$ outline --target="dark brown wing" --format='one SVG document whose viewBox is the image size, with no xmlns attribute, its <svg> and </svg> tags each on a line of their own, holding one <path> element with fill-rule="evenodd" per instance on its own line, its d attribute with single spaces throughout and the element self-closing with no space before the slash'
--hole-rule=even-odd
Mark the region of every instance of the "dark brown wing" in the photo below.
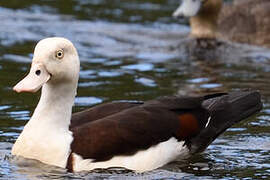
<svg viewBox="0 0 270 180">
<path fill-rule="evenodd" d="M 141 105 L 136 105 L 119 112 L 85 124 L 71 128 L 74 138 L 71 147 L 72 151 L 80 155 L 84 158 L 94 159 L 96 161 L 104 161 L 109 159 L 116 155 L 131 155 L 140 150 L 146 149 L 154 145 L 167 140 L 173 136 L 179 140 L 187 140 L 199 133 L 201 128 L 203 128 L 207 121 L 208 113 L 201 105 L 203 98 L 190 98 L 168 97 L 152 101 L 149 101 Z"/>
<path fill-rule="evenodd" d="M 237 91 L 231 93 L 225 94 L 219 97 L 213 97 L 213 95 L 210 99 L 203 101 L 203 105 L 209 112 L 211 116 L 211 119 L 207 127 L 202 130 L 198 135 L 190 140 L 190 153 L 196 153 L 201 152 L 222 133 L 228 128 L 237 123 L 260 111 L 262 109 L 261 94 L 257 91 Z"/>
<path fill-rule="evenodd" d="M 129 108 L 137 106 L 143 104 L 143 102 L 138 102 L 114 102 L 98 105 L 94 107 L 90 108 L 80 112 L 74 113 L 72 116 L 70 127 L 71 128 L 82 125 L 82 124 L 91 122 L 102 118 L 119 112 Z"/>
</svg>

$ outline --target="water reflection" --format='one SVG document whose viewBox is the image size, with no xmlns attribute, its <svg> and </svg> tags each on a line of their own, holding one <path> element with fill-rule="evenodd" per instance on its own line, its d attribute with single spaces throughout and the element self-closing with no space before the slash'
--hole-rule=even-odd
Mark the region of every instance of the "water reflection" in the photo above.
<svg viewBox="0 0 270 180">
<path fill-rule="evenodd" d="M 150 64 L 145 63 L 141 64 L 134 64 L 130 65 L 122 66 L 123 69 L 132 70 L 144 71 L 148 71 L 153 70 L 154 67 L 153 64 Z"/>
<path fill-rule="evenodd" d="M 154 80 L 153 80 L 146 78 L 140 77 L 142 78 L 139 78 L 135 79 L 135 82 L 139 83 L 145 86 L 153 87 L 157 86 L 157 85 Z"/>
<path fill-rule="evenodd" d="M 103 102 L 103 100 L 99 98 L 95 97 L 76 97 L 75 100 L 75 105 L 80 106 L 88 106 L 88 107 L 92 105 L 99 104 Z"/>
</svg>

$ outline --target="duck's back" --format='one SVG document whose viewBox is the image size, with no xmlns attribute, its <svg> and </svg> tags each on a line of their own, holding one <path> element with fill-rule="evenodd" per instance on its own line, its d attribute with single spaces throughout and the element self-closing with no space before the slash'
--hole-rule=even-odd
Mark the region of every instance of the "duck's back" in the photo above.
<svg viewBox="0 0 270 180">
<path fill-rule="evenodd" d="M 270 35 L 269 37 L 270 29 L 270 0 L 240 0 L 242 1 L 237 0 L 233 5 L 228 5 L 223 8 L 219 18 L 219 30 L 221 37 L 236 42 L 252 44 L 261 46 L 270 47 Z"/>
</svg>

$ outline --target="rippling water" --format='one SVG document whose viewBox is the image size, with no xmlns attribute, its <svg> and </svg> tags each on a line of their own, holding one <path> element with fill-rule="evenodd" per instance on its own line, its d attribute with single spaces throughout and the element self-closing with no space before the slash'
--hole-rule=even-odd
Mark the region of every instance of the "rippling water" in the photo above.
<svg viewBox="0 0 270 180">
<path fill-rule="evenodd" d="M 118 0 L 94 0 L 90 1 L 76 0 L 60 0 L 56 2 L 50 0 L 30 1 L 1 0 L 0 5 L 0 94 L 0 179 L 55 179 L 60 178 L 81 179 L 85 178 L 92 179 L 177 179 L 181 178 L 192 179 L 265 179 L 270 178 L 270 82 L 270 63 L 266 56 L 255 52 L 248 54 L 256 63 L 248 61 L 244 64 L 223 62 L 213 59 L 209 61 L 191 60 L 185 57 L 181 51 L 175 48 L 187 34 L 189 30 L 188 26 L 179 24 L 179 22 L 171 18 L 171 14 L 177 5 L 179 1 L 169 0 L 156 1 L 152 0 L 143 1 L 139 0 L 122 1 Z M 12 86 L 29 70 L 33 49 L 37 41 L 48 36 L 64 36 L 73 41 L 78 50 L 81 61 L 81 68 L 78 95 L 75 101 L 74 111 L 78 111 L 97 104 L 114 100 L 146 100 L 165 95 L 182 94 L 199 94 L 222 91 L 251 88 L 260 90 L 263 95 L 264 111 L 231 128 L 217 139 L 205 152 L 185 162 L 175 162 L 157 170 L 141 174 L 116 169 L 99 172 L 70 174 L 61 169 L 57 169 L 37 162 L 28 162 L 17 160 L 11 157 L 10 152 L 11 147 L 34 110 L 40 94 L 17 94 L 12 91 Z"/>
</svg>

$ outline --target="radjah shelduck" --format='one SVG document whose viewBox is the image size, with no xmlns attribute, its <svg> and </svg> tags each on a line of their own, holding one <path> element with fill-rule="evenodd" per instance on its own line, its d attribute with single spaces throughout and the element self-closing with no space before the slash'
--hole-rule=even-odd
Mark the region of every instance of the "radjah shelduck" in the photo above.
<svg viewBox="0 0 270 180">
<path fill-rule="evenodd" d="M 260 99 L 260 94 L 256 91 L 250 91 L 216 94 L 199 97 L 166 97 L 144 102 L 113 102 L 100 105 L 72 115 L 72 108 L 76 94 L 80 67 L 80 63 L 77 51 L 69 40 L 57 37 L 42 39 L 35 47 L 31 68 L 29 74 L 13 88 L 18 92 L 35 92 L 42 88 L 40 100 L 31 118 L 16 141 L 12 149 L 12 154 L 18 156 L 37 160 L 47 164 L 67 169 L 72 172 L 88 171 L 98 168 L 121 167 L 139 172 L 149 171 L 161 167 L 169 162 L 190 157 L 195 153 L 201 152 L 220 134 L 234 124 L 252 115 L 260 110 L 262 106 Z"/>
</svg>

